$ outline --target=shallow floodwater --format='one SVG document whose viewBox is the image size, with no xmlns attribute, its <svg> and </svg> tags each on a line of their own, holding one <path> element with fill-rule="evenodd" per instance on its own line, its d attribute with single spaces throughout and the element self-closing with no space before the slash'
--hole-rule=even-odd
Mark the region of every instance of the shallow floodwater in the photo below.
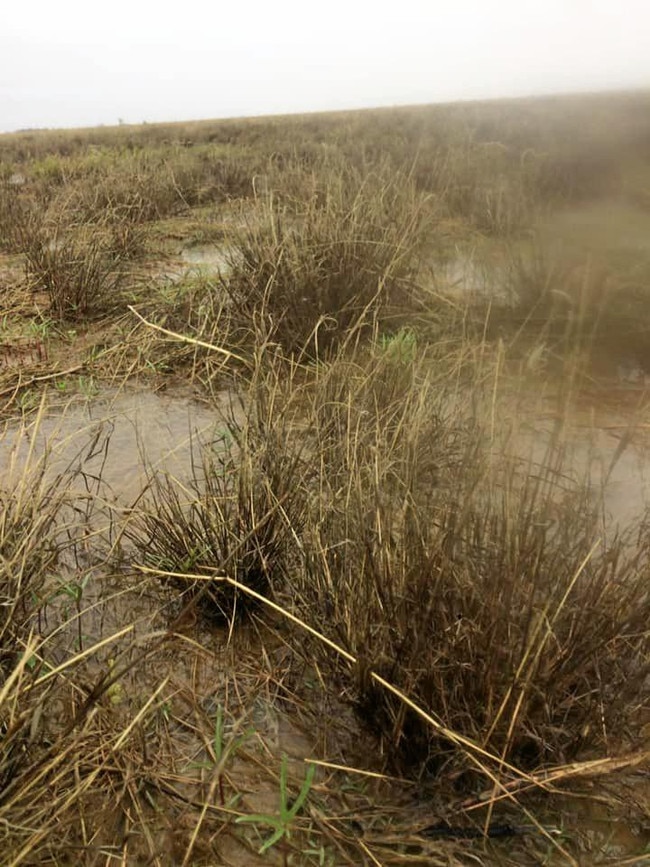
<svg viewBox="0 0 650 867">
<path fill-rule="evenodd" d="M 566 477 L 566 486 L 586 480 L 590 486 L 594 499 L 601 507 L 604 524 L 612 529 L 617 526 L 623 530 L 641 518 L 650 504 L 650 428 L 639 411 L 629 412 L 601 409 L 598 413 L 576 410 L 567 419 L 560 439 L 563 451 L 562 475 Z M 533 417 L 523 425 L 515 438 L 515 448 L 524 458 L 531 460 L 531 471 L 543 462 L 544 453 L 548 443 L 553 440 L 553 422 Z"/>
<path fill-rule="evenodd" d="M 85 474 L 101 479 L 103 496 L 126 506 L 141 493 L 151 471 L 161 470 L 182 481 L 193 474 L 192 456 L 198 457 L 197 443 L 208 440 L 216 443 L 226 432 L 226 417 L 241 416 L 241 407 L 233 404 L 228 393 L 213 407 L 184 396 L 139 389 L 124 388 L 77 400 L 58 408 L 54 407 L 30 422 L 7 422 L 0 430 L 0 470 L 6 485 L 19 478 L 27 461 L 34 463 L 47 451 L 47 466 L 56 473 L 75 460 L 82 460 Z M 617 389 L 613 385 L 596 407 L 576 405 L 564 423 L 563 439 L 567 480 L 589 477 L 595 496 L 600 496 L 602 482 L 607 482 L 601 496 L 605 522 L 625 526 L 641 516 L 650 502 L 650 410 L 643 410 L 643 389 Z M 509 406 L 507 401 L 499 413 L 499 426 L 515 430 L 510 446 L 534 467 L 541 463 L 556 420 L 551 402 Z"/>
<path fill-rule="evenodd" d="M 182 252 L 182 261 L 202 270 L 225 272 L 229 267 L 228 251 L 222 247 L 218 247 L 213 245 L 206 245 L 204 246 L 194 246 L 185 248 Z"/>
<path fill-rule="evenodd" d="M 92 398 L 79 400 L 59 409 L 55 408 L 30 423 L 6 423 L 0 439 L 0 469 L 7 480 L 18 476 L 28 458 L 33 462 L 47 450 L 49 468 L 59 471 L 78 456 L 83 456 L 84 473 L 95 473 L 116 499 L 125 503 L 138 495 L 146 481 L 146 468 L 164 470 L 181 478 L 188 478 L 192 469 L 192 442 L 213 436 L 217 438 L 224 429 L 224 413 L 229 413 L 229 400 L 225 394 L 221 405 L 213 408 L 184 397 L 167 395 L 146 390 L 121 389 L 114 391 L 104 391 Z"/>
<path fill-rule="evenodd" d="M 436 279 L 440 281 L 445 292 L 461 297 L 484 297 L 499 298 L 503 295 L 502 276 L 494 266 L 491 267 L 470 255 L 459 255 L 443 263 L 436 263 L 435 267 Z"/>
</svg>

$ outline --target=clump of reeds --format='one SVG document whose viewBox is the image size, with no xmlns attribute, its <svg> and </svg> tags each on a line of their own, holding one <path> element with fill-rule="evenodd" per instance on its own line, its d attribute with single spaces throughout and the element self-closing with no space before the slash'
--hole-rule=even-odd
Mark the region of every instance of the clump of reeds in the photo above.
<svg viewBox="0 0 650 867">
<path fill-rule="evenodd" d="M 28 282 L 32 290 L 46 293 L 53 313 L 58 317 L 74 319 L 94 314 L 116 307 L 119 303 L 132 260 L 142 249 L 143 237 L 142 230 L 128 220 L 115 220 L 109 213 L 97 222 L 80 224 L 69 222 L 61 214 L 45 221 L 33 212 L 27 212 L 15 228 L 21 250 L 24 256 Z"/>
<path fill-rule="evenodd" d="M 424 209 L 406 175 L 368 177 L 364 179 L 349 170 L 328 175 L 323 184 L 308 198 L 278 205 L 272 194 L 262 200 L 245 236 L 234 238 L 229 248 L 230 263 L 220 283 L 232 309 L 233 323 L 251 334 L 260 328 L 287 353 L 305 350 L 313 357 L 342 342 L 348 330 L 367 314 L 368 321 L 406 303 L 411 289 Z"/>
<path fill-rule="evenodd" d="M 39 656 L 40 641 L 35 636 L 38 612 L 44 607 L 47 579 L 65 545 L 59 521 L 71 478 L 46 472 L 46 459 L 33 458 L 31 451 L 28 457 L 18 457 L 14 466 L 4 454 L 6 482 L 0 490 L 0 657 L 2 684 L 0 691 L 0 724 L 3 728 L 0 743 L 0 812 L 7 826 L 13 830 L 21 826 L 16 801 L 27 805 L 36 790 L 41 797 L 44 789 L 38 787 L 43 767 L 35 757 L 41 750 L 41 720 L 46 689 L 36 690 L 37 675 L 42 674 L 42 660 Z M 19 828 L 25 841 L 37 836 L 36 829 Z M 27 841 L 28 850 L 34 847 Z"/>
<path fill-rule="evenodd" d="M 273 396 L 254 382 L 250 389 L 245 405 L 225 416 L 209 441 L 201 443 L 193 477 L 186 484 L 163 474 L 152 475 L 142 508 L 133 516 L 126 535 L 136 547 L 139 559 L 146 565 L 164 573 L 176 573 L 176 581 L 191 594 L 199 594 L 202 609 L 209 617 L 222 620 L 255 607 L 255 600 L 218 579 L 224 576 L 269 599 L 285 584 L 299 557 L 300 539 L 305 511 L 305 494 L 302 483 L 304 469 L 300 446 L 290 442 L 283 420 L 273 417 Z"/>
<path fill-rule="evenodd" d="M 20 240 L 17 234 L 17 228 L 25 218 L 27 207 L 19 186 L 10 184 L 8 180 L 2 179 L 0 183 L 0 251 L 10 253 L 21 252 Z"/>
<path fill-rule="evenodd" d="M 306 569 L 296 585 L 296 596 L 303 618 L 357 661 L 356 673 L 345 674 L 348 694 L 362 717 L 381 738 L 387 759 L 403 771 L 440 774 L 455 754 L 447 732 L 454 732 L 504 760 L 526 768 L 573 759 L 584 746 L 606 749 L 612 732 L 636 717 L 643 703 L 649 637 L 646 625 L 650 613 L 643 562 L 647 542 L 630 549 L 630 537 L 605 536 L 588 485 L 566 479 L 557 442 L 537 461 L 494 455 L 482 435 L 477 418 L 459 408 L 473 405 L 471 394 L 456 393 L 417 377 L 409 388 L 387 388 L 385 363 L 355 370 L 337 361 L 314 391 L 308 426 L 319 454 L 319 500 L 305 533 Z M 372 674 L 380 675 L 439 722 L 438 730 L 377 683 Z M 317 644 L 324 656 L 332 657 L 330 645 Z"/>
<path fill-rule="evenodd" d="M 5 482 L 0 488 L 0 595 L 2 602 L 0 609 L 0 660 L 11 663 L 19 655 L 20 639 L 24 638 L 36 608 L 42 600 L 45 577 L 57 561 L 62 545 L 61 539 L 57 537 L 57 522 L 66 498 L 66 488 L 71 480 L 63 475 L 47 475 L 45 459 L 35 460 L 23 469 L 14 470 L 5 455 Z"/>
</svg>

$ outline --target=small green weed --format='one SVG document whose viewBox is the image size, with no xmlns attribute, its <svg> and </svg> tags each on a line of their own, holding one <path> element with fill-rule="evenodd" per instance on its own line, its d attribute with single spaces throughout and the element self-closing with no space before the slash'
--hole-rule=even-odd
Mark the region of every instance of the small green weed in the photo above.
<svg viewBox="0 0 650 867">
<path fill-rule="evenodd" d="M 413 363 L 416 358 L 418 347 L 416 333 L 410 328 L 404 327 L 399 329 L 396 333 L 391 335 L 385 334 L 380 336 L 379 345 L 381 352 L 387 360 L 399 364 L 407 365 Z"/>
<path fill-rule="evenodd" d="M 58 578 L 59 588 L 54 595 L 54 598 L 61 597 L 65 597 L 73 602 L 75 612 L 73 616 L 77 619 L 77 634 L 78 650 L 82 652 L 83 648 L 82 617 L 82 600 L 84 592 L 91 575 L 88 573 L 79 581 L 66 580 L 63 578 Z M 66 618 L 70 616 L 67 606 L 64 603 L 64 615 Z"/>
<path fill-rule="evenodd" d="M 306 801 L 312 785 L 315 772 L 315 765 L 309 765 L 299 793 L 295 800 L 291 805 L 288 795 L 287 778 L 288 774 L 287 757 L 286 752 L 282 758 L 280 774 L 280 809 L 278 815 L 258 814 L 238 817 L 235 821 L 239 824 L 267 825 L 273 829 L 273 833 L 264 842 L 258 851 L 260 855 L 265 853 L 284 838 L 289 839 L 293 822 Z"/>
<path fill-rule="evenodd" d="M 223 780 L 223 771 L 226 764 L 239 750 L 243 745 L 255 732 L 251 727 L 240 734 L 237 734 L 239 723 L 235 723 L 227 740 L 223 705 L 218 704 L 216 712 L 213 735 L 210 744 L 210 760 L 191 764 L 191 767 L 196 768 L 214 769 L 217 775 L 220 800 L 221 805 L 233 808 L 241 796 L 236 794 L 226 802 Z"/>
</svg>

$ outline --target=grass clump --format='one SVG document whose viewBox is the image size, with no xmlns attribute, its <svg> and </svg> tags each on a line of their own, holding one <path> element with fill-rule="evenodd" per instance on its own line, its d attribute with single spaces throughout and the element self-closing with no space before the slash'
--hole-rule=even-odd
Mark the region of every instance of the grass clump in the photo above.
<svg viewBox="0 0 650 867">
<path fill-rule="evenodd" d="M 332 400 L 331 380 L 316 392 L 309 419 L 321 460 L 319 507 L 309 523 L 308 566 L 298 587 L 303 618 L 357 661 L 356 672 L 344 674 L 347 694 L 360 715 L 379 736 L 387 762 L 404 773 L 426 775 L 467 769 L 448 739 L 370 677 L 370 671 L 384 678 L 446 728 L 504 760 L 525 769 L 570 761 L 586 746 L 607 749 L 610 733 L 639 722 L 650 639 L 642 544 L 631 557 L 626 537 L 605 538 L 587 484 L 570 483 L 563 472 L 557 443 L 540 460 L 524 462 L 506 455 L 494 463 L 475 417 L 457 409 L 467 400 L 423 379 L 408 390 L 386 388 L 386 371 L 374 367 L 355 382 L 348 369 L 338 379 L 338 396 Z M 329 646 L 319 644 L 319 654 L 331 657 Z"/>
<path fill-rule="evenodd" d="M 0 489 L 0 661 L 12 664 L 20 654 L 20 644 L 26 637 L 43 596 L 46 577 L 57 561 L 64 544 L 61 535 L 60 516 L 67 499 L 66 492 L 72 478 L 64 474 L 54 475 L 46 473 L 46 460 L 34 460 L 16 475 L 11 466 L 7 468 L 5 482 Z"/>
<path fill-rule="evenodd" d="M 198 594 L 203 612 L 213 619 L 224 620 L 257 607 L 251 597 L 218 580 L 219 576 L 227 576 L 262 596 L 272 598 L 285 583 L 299 556 L 299 536 L 304 518 L 305 502 L 301 481 L 303 469 L 299 448 L 289 445 L 286 431 L 262 409 L 267 396 L 258 390 L 249 409 L 225 418 L 212 440 L 201 445 L 200 456 L 192 479 L 182 484 L 172 477 L 156 474 L 150 481 L 146 504 L 135 516 L 127 531 L 128 538 L 134 543 L 143 564 L 161 572 L 181 573 L 180 583 L 191 595 Z M 214 574 L 215 581 L 192 581 L 192 575 L 205 577 Z"/>
<path fill-rule="evenodd" d="M 70 743 L 58 753 L 47 745 L 45 704 L 52 695 L 54 685 L 47 675 L 55 666 L 44 664 L 45 642 L 36 636 L 43 611 L 48 579 L 68 541 L 66 535 L 68 516 L 63 514 L 69 501 L 69 489 L 74 473 L 54 474 L 48 471 L 46 458 L 35 459 L 31 450 L 24 465 L 6 467 L 6 483 L 0 490 L 0 670 L 2 674 L 0 693 L 0 819 L 4 826 L 7 863 L 34 863 L 35 853 L 43 854 L 50 845 L 43 840 L 48 836 L 49 810 L 55 813 L 68 796 L 61 791 L 57 805 L 49 803 L 51 780 L 62 774 L 67 776 L 67 786 L 73 784 L 74 772 L 72 762 L 67 773 L 62 769 L 70 759 L 73 748 Z"/>
<path fill-rule="evenodd" d="M 22 218 L 23 208 L 17 188 L 13 186 L 5 179 L 0 179 L 0 251 L 9 253 L 15 251 L 17 246 L 15 228 L 18 221 Z"/>
<path fill-rule="evenodd" d="M 268 339 L 277 342 L 287 354 L 304 349 L 312 356 L 328 351 L 343 340 L 348 330 L 370 311 L 376 316 L 387 315 L 390 310 L 408 303 L 419 240 L 418 227 L 423 218 L 423 208 L 406 176 L 363 179 L 348 173 L 330 176 L 323 188 L 309 200 L 278 206 L 272 196 L 264 201 L 247 234 L 232 241 L 229 266 L 221 284 L 233 312 L 234 323 L 247 333 L 262 327 Z"/>
<path fill-rule="evenodd" d="M 140 253 L 143 241 L 143 232 L 127 220 L 113 220 L 109 214 L 99 223 L 75 225 L 63 222 L 57 217 L 52 225 L 31 213 L 16 228 L 25 261 L 28 282 L 33 291 L 42 291 L 47 295 L 52 313 L 62 319 L 78 319 L 114 308 L 119 304 L 133 258 Z"/>
<path fill-rule="evenodd" d="M 481 395 L 483 379 L 470 380 L 456 356 L 428 358 L 410 331 L 401 331 L 368 347 L 344 351 L 329 362 L 297 369 L 279 357 L 259 361 L 243 421 L 232 418 L 218 439 L 206 448 L 189 484 L 165 476 L 152 479 L 147 508 L 133 517 L 129 532 L 143 562 L 161 574 L 172 573 L 220 619 L 252 605 L 247 589 L 277 602 L 327 639 L 309 646 L 322 671 L 329 670 L 366 726 L 379 738 L 386 764 L 402 774 L 455 780 L 463 787 L 475 784 L 467 754 L 491 756 L 493 774 L 514 767 L 528 771 L 572 761 L 586 749 L 610 752 L 613 732 L 636 729 L 648 700 L 644 688 L 650 644 L 644 563 L 647 535 L 605 531 L 591 480 L 566 473 L 560 433 L 541 453 L 524 456 L 487 432 Z M 437 722 L 434 726 L 405 702 L 404 697 Z M 398 693 L 385 689 L 376 678 L 386 680 Z M 217 580 L 221 575 L 242 585 Z"/>
</svg>

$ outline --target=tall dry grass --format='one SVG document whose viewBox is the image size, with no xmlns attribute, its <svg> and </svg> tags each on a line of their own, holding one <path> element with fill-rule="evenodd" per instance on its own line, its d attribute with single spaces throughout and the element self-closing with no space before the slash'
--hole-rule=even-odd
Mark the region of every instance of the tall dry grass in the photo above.
<svg viewBox="0 0 650 867">
<path fill-rule="evenodd" d="M 526 768 L 571 760 L 586 744 L 607 749 L 609 735 L 640 714 L 648 657 L 645 535 L 605 536 L 589 480 L 574 479 L 562 460 L 562 442 L 552 440 L 543 456 L 526 460 L 505 451 L 495 459 L 480 416 L 465 409 L 473 404 L 471 387 L 454 394 L 444 384 L 419 377 L 406 389 L 400 362 L 386 372 L 385 360 L 368 364 L 356 373 L 334 363 L 314 389 L 308 427 L 316 439 L 320 465 L 318 507 L 308 529 L 307 566 L 297 581 L 301 615 L 360 662 L 356 672 L 344 675 L 352 702 L 381 738 L 385 756 L 401 768 L 420 774 L 448 772 L 453 750 L 423 721 L 368 677 L 369 670 L 381 675 L 447 727 L 506 760 Z"/>
<path fill-rule="evenodd" d="M 340 344 L 364 315 L 369 320 L 410 306 L 422 228 L 426 218 L 426 202 L 416 194 L 407 176 L 399 174 L 391 178 L 384 176 L 363 178 L 355 172 L 340 171 L 328 176 L 309 197 L 278 203 L 272 192 L 262 200 L 250 220 L 250 228 L 243 236 L 233 238 L 227 249 L 228 266 L 220 281 L 220 288 L 228 302 L 235 327 L 253 334 L 260 329 L 267 340 L 277 342 L 285 352 L 306 351 L 314 358 Z"/>
<path fill-rule="evenodd" d="M 140 557 L 163 572 L 196 574 L 204 595 L 212 571 L 215 594 L 254 591 L 299 619 L 320 639 L 298 629 L 293 638 L 305 647 L 378 739 L 385 764 L 407 774 L 473 787 L 477 756 L 504 785 L 515 767 L 523 773 L 572 761 L 586 750 L 607 756 L 617 742 L 617 733 L 643 725 L 650 645 L 646 580 L 647 531 L 643 524 L 618 533 L 604 527 L 596 482 L 566 462 L 560 428 L 541 451 L 526 452 L 495 439 L 484 397 L 487 372 L 473 382 L 456 356 L 431 355 L 409 343 L 410 358 L 386 342 L 347 351 L 314 367 L 291 368 L 280 358 L 261 360 L 252 394 L 261 441 L 239 437 L 227 460 L 204 462 L 190 487 L 158 482 L 144 518 L 135 519 Z M 255 569 L 247 573 L 246 562 L 252 544 Z M 273 449 L 272 467 L 259 460 Z M 269 570 L 259 582 L 260 562 Z M 268 432 L 282 430 L 279 441 Z"/>
<path fill-rule="evenodd" d="M 132 261 L 142 253 L 144 238 L 142 229 L 128 220 L 121 219 L 108 212 L 94 223 L 77 223 L 65 210 L 43 215 L 32 209 L 23 212 L 12 228 L 17 245 L 24 257 L 27 280 L 30 290 L 46 293 L 52 314 L 61 319 L 79 319 L 119 307 Z"/>
</svg>

